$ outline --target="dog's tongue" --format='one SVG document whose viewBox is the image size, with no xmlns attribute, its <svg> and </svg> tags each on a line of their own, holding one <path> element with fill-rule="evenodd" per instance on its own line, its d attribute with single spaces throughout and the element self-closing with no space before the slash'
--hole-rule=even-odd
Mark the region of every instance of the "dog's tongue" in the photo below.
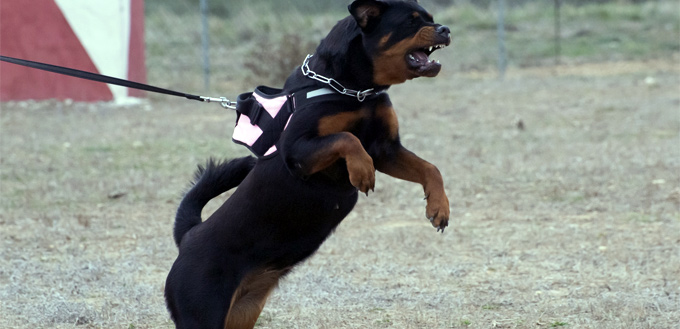
<svg viewBox="0 0 680 329">
<path fill-rule="evenodd" d="M 409 59 L 415 67 L 415 65 L 421 65 L 427 63 L 429 59 L 426 53 L 422 51 L 415 51 L 410 54 Z"/>
</svg>

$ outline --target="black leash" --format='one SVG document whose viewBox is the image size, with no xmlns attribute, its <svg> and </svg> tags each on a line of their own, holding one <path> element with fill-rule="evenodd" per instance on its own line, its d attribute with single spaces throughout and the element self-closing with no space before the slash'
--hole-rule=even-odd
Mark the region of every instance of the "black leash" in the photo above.
<svg viewBox="0 0 680 329">
<path fill-rule="evenodd" d="M 51 72 L 94 81 L 153 92 L 158 93 L 182 97 L 192 100 L 204 102 L 219 102 L 224 108 L 235 109 L 236 103 L 231 101 L 224 97 L 217 98 L 194 95 L 148 85 L 136 82 L 75 69 L 37 62 L 9 57 L 0 55 L 0 61 L 4 61 L 10 63 Z"/>
</svg>

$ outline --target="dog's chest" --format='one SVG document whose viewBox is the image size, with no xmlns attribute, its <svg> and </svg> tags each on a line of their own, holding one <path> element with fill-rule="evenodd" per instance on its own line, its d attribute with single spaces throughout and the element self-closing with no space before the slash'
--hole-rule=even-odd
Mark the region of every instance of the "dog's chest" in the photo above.
<svg viewBox="0 0 680 329">
<path fill-rule="evenodd" d="M 357 109 L 350 111 L 344 111 L 324 116 L 319 119 L 318 126 L 318 135 L 322 137 L 342 132 L 350 132 L 357 136 L 363 143 L 367 143 L 371 142 L 375 139 L 380 140 L 394 140 L 398 135 L 398 121 L 394 110 L 389 102 L 378 102 L 380 103 L 367 104 Z"/>
</svg>

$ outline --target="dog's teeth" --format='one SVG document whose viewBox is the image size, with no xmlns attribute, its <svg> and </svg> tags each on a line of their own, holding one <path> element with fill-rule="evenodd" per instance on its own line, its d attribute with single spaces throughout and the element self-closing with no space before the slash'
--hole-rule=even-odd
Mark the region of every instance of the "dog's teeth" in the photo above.
<svg viewBox="0 0 680 329">
<path fill-rule="evenodd" d="M 433 50 L 433 46 L 430 46 L 429 49 L 429 51 L 432 51 Z"/>
</svg>

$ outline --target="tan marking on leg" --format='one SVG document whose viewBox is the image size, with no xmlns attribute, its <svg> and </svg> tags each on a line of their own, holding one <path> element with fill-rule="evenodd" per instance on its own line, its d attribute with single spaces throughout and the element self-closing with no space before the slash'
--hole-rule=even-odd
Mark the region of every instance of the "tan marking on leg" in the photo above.
<svg viewBox="0 0 680 329">
<path fill-rule="evenodd" d="M 263 271 L 256 271 L 249 274 L 242 280 L 232 297 L 230 308 L 225 320 L 224 329 L 253 329 L 259 316 L 266 303 L 266 301 L 272 290 L 278 285 L 279 278 L 289 270 L 265 270 Z"/>
<path fill-rule="evenodd" d="M 362 109 L 362 110 L 343 112 L 333 115 L 323 117 L 319 120 L 318 129 L 318 136 L 325 136 L 349 130 L 355 123 L 366 116 L 366 111 Z"/>
<path fill-rule="evenodd" d="M 447 226 L 450 214 L 448 197 L 446 195 L 442 177 L 437 167 L 419 157 L 401 146 L 397 155 L 396 159 L 386 162 L 382 162 L 378 165 L 377 169 L 382 172 L 396 178 L 413 182 L 420 183 L 423 187 L 427 201 L 426 212 L 426 217 L 431 218 L 433 226 L 443 228 Z"/>
<path fill-rule="evenodd" d="M 364 193 L 374 189 L 375 179 L 375 170 L 372 159 L 365 150 L 360 141 L 356 136 L 349 132 L 342 132 L 335 134 L 335 140 L 325 147 L 319 149 L 309 158 L 309 168 L 306 173 L 310 175 L 327 168 L 339 159 L 343 158 L 346 162 L 349 175 L 350 183 Z"/>
</svg>

